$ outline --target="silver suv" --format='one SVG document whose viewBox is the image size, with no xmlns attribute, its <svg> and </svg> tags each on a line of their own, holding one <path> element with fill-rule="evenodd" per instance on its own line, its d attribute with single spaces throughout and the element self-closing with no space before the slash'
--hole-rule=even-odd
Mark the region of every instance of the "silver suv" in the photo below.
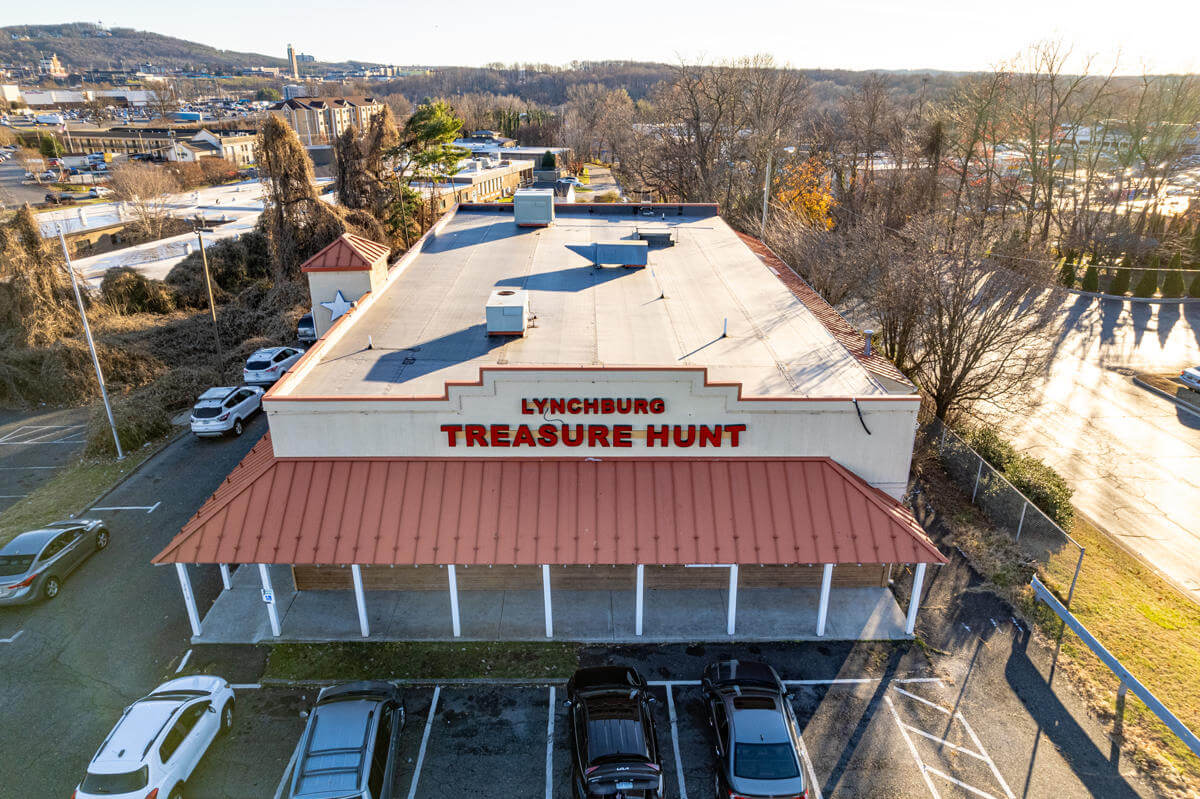
<svg viewBox="0 0 1200 799">
<path fill-rule="evenodd" d="M 287 798 L 292 799 L 392 799 L 399 735 L 404 723 L 405 711 L 399 689 L 390 683 L 379 681 L 361 681 L 326 688 L 321 691 L 300 742 Z"/>
</svg>

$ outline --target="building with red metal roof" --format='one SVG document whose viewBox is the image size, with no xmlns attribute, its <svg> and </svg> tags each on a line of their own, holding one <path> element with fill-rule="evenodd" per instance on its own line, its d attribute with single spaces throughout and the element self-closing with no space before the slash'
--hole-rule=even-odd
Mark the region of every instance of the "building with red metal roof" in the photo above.
<svg viewBox="0 0 1200 799">
<path fill-rule="evenodd" d="M 920 399 L 895 367 L 859 346 L 862 337 L 765 247 L 733 232 L 709 205 L 558 205 L 548 227 L 520 227 L 521 204 L 459 206 L 392 266 L 385 246 L 345 235 L 305 263 L 319 340 L 263 400 L 271 429 L 154 562 L 177 565 L 197 640 L 204 640 L 188 581 L 187 564 L 221 564 L 255 565 L 266 597 L 275 595 L 272 575 L 286 568 L 289 592 L 353 591 L 360 635 L 370 635 L 367 600 L 378 592 L 447 591 L 447 638 L 461 635 L 460 591 L 541 591 L 547 636 L 554 636 L 553 596 L 581 602 L 592 588 L 636 595 L 633 641 L 642 638 L 645 587 L 694 589 L 722 573 L 724 636 L 736 636 L 738 587 L 767 588 L 784 597 L 814 596 L 812 636 L 826 636 L 831 595 L 856 589 L 873 591 L 871 629 L 911 635 L 926 566 L 946 562 L 903 503 Z M 297 601 L 284 614 L 268 602 L 272 637 L 305 636 Z M 905 614 L 890 597 L 888 584 L 897 569 L 915 569 L 916 590 Z"/>
</svg>

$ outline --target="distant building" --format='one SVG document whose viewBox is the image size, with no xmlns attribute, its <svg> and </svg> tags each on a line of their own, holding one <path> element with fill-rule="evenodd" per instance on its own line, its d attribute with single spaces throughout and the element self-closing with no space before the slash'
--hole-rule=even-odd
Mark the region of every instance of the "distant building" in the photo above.
<svg viewBox="0 0 1200 799">
<path fill-rule="evenodd" d="M 296 97 L 277 103 L 270 108 L 270 112 L 286 120 L 307 148 L 329 148 L 340 134 L 351 125 L 364 129 L 369 125 L 371 119 L 384 109 L 383 102 L 368 96 L 349 97 Z"/>
<path fill-rule="evenodd" d="M 475 158 L 464 161 L 457 173 L 436 184 L 425 182 L 414 182 L 409 185 L 431 199 L 434 213 L 444 213 L 459 203 L 495 201 L 510 196 L 519 188 L 532 185 L 534 166 L 530 161 L 499 161 L 492 159 Z"/>
<path fill-rule="evenodd" d="M 297 53 L 295 57 L 296 61 L 300 63 L 313 63 L 316 61 L 315 56 L 308 54 L 301 53 Z"/>
<path fill-rule="evenodd" d="M 193 162 L 205 157 L 223 157 L 240 167 L 255 162 L 255 130 L 211 131 L 203 128 L 197 131 L 162 128 L 144 128 L 129 126 L 122 126 L 103 130 L 72 129 L 71 134 L 75 149 L 84 152 L 151 153 L 173 161 Z"/>
<path fill-rule="evenodd" d="M 290 76 L 295 79 L 299 77 L 299 72 L 296 55 L 293 46 L 289 43 L 287 47 L 288 60 L 290 67 Z"/>
<path fill-rule="evenodd" d="M 51 77 L 64 78 L 68 75 L 67 71 L 54 53 L 49 58 L 43 57 L 39 61 L 39 73 Z"/>
<path fill-rule="evenodd" d="M 285 101 L 309 96 L 309 90 L 306 85 L 296 84 L 287 84 L 283 86 L 283 97 Z"/>
</svg>

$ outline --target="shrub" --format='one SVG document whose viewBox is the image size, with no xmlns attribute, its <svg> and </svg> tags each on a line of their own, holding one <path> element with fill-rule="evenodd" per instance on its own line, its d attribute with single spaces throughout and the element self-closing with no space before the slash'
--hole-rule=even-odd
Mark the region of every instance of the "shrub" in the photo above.
<svg viewBox="0 0 1200 799">
<path fill-rule="evenodd" d="M 1099 285 L 1099 273 L 1097 267 L 1093 265 L 1089 265 L 1086 270 L 1081 285 L 1081 290 L 1089 292 L 1097 292 Z"/>
<path fill-rule="evenodd" d="M 1109 285 L 1108 293 L 1120 296 L 1124 296 L 1129 291 L 1131 279 L 1131 274 L 1132 270 L 1127 268 L 1119 268 Z"/>
<path fill-rule="evenodd" d="M 105 300 L 114 311 L 121 314 L 146 313 L 165 314 L 175 309 L 175 299 L 174 292 L 162 282 L 150 279 L 128 267 L 118 267 L 107 270 L 101 283 L 101 293 Z"/>
<path fill-rule="evenodd" d="M 1059 282 L 1063 287 L 1071 288 L 1074 284 L 1076 267 L 1069 257 L 1065 257 L 1059 259 Z"/>
<path fill-rule="evenodd" d="M 133 395 L 128 397 L 114 397 L 112 403 L 113 418 L 122 447 L 127 453 L 171 431 L 170 417 L 166 409 L 145 396 Z M 93 405 L 89 421 L 85 454 L 91 456 L 112 456 L 116 454 L 112 433 L 103 404 L 99 401 Z"/>
<path fill-rule="evenodd" d="M 1034 504 L 1065 530 L 1070 530 L 1073 520 L 1073 508 L 1070 502 L 1073 491 L 1061 476 L 1038 458 L 1018 452 L 991 427 L 979 427 L 970 431 L 967 436 L 968 443 L 989 463 L 999 471 Z"/>
<path fill-rule="evenodd" d="M 620 196 L 614 191 L 605 191 L 594 195 L 591 201 L 595 203 L 616 203 Z"/>
<path fill-rule="evenodd" d="M 1172 298 L 1182 297 L 1184 294 L 1184 285 L 1182 272 L 1177 269 L 1171 269 L 1167 274 L 1162 287 L 1162 296 Z"/>
<path fill-rule="evenodd" d="M 32 348 L 0 347 L 0 402 L 17 405 L 43 402 L 55 404 L 78 403 L 98 396 L 98 386 L 89 350 L 82 338 L 65 338 L 46 347 Z M 162 372 L 162 364 L 135 347 L 113 347 L 98 341 L 97 351 L 108 386 L 142 386 Z"/>
<path fill-rule="evenodd" d="M 1157 270 L 1152 269 L 1143 271 L 1141 277 L 1133 289 L 1133 296 L 1145 298 L 1152 297 L 1156 293 L 1158 284 L 1158 274 Z"/>
<path fill-rule="evenodd" d="M 1200 272 L 1197 272 L 1188 287 L 1188 296 L 1194 298 L 1200 298 Z"/>
<path fill-rule="evenodd" d="M 219 303 L 226 301 L 234 294 L 256 281 L 267 279 L 270 273 L 270 256 L 266 237 L 257 232 L 246 232 L 237 239 L 225 239 L 206 248 L 215 299 Z M 203 271 L 201 254 L 197 251 L 184 258 L 168 274 L 164 282 L 176 291 L 179 305 L 190 308 L 208 308 L 208 298 Z"/>
<path fill-rule="evenodd" d="M 552 170 L 556 168 L 557 163 L 555 154 L 549 150 L 546 150 L 541 158 L 540 167 L 541 170 Z"/>
</svg>

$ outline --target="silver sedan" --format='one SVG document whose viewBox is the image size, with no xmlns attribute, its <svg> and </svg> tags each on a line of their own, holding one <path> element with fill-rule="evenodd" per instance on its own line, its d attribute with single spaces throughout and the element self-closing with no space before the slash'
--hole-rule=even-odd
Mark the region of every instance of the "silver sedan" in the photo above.
<svg viewBox="0 0 1200 799">
<path fill-rule="evenodd" d="M 21 533 L 0 549 L 0 605 L 22 604 L 40 599 L 52 599 L 57 596 L 67 575 L 93 554 L 107 547 L 110 540 L 109 532 L 102 521 L 79 519 L 50 524 L 44 528 Z"/>
</svg>

